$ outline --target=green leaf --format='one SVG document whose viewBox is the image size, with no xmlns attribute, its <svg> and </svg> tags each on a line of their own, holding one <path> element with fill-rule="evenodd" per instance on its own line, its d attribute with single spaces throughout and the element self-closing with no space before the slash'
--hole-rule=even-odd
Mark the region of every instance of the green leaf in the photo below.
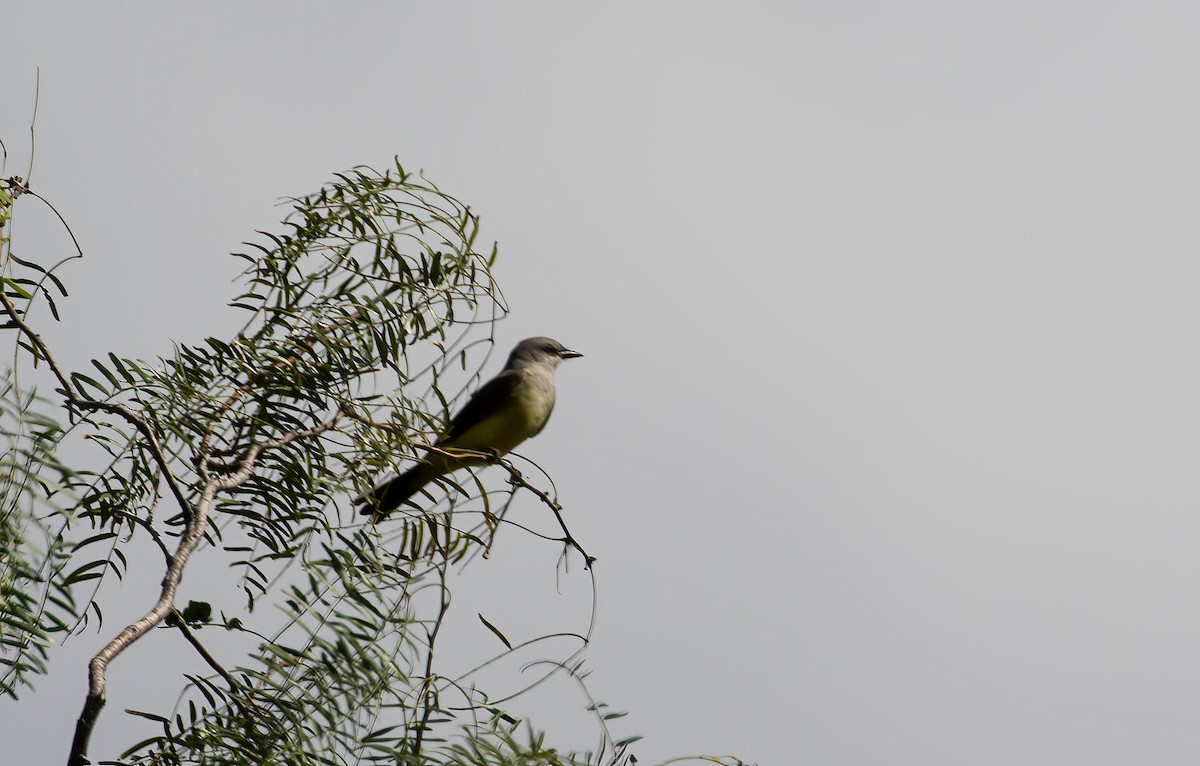
<svg viewBox="0 0 1200 766">
<path fill-rule="evenodd" d="M 501 633 L 501 631 L 479 613 L 478 616 L 483 625 L 489 629 L 510 651 L 513 647 L 509 640 Z"/>
<path fill-rule="evenodd" d="M 210 603 L 201 601 L 190 600 L 181 614 L 184 621 L 193 627 L 197 625 L 210 622 L 212 617 L 213 609 Z"/>
<path fill-rule="evenodd" d="M 84 384 L 92 388 L 106 398 L 110 392 L 92 378 L 78 372 L 74 372 L 69 376 L 76 387 L 82 394 L 84 391 Z"/>
<path fill-rule="evenodd" d="M 18 284 L 16 280 L 6 277 L 0 276 L 0 288 L 8 287 L 12 292 L 8 294 L 12 297 L 18 297 L 26 299 L 32 299 L 33 295 Z"/>
</svg>

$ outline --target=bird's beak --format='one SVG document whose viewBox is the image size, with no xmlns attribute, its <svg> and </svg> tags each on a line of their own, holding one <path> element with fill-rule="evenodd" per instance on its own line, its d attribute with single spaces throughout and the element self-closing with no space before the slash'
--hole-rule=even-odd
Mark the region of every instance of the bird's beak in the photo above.
<svg viewBox="0 0 1200 766">
<path fill-rule="evenodd" d="M 565 349 L 559 352 L 559 357 L 564 360 L 566 359 L 583 357 L 585 355 L 580 352 L 568 349 Z"/>
</svg>

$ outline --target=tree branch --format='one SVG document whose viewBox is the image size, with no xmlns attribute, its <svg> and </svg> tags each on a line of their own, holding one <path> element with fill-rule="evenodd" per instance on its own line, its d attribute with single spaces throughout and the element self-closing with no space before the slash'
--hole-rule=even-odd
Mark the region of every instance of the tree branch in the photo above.
<svg viewBox="0 0 1200 766">
<path fill-rule="evenodd" d="M 119 416 L 135 427 L 146 439 L 154 459 L 185 516 L 189 516 L 192 511 L 190 503 L 171 470 L 168 458 L 156 433 L 145 419 L 126 406 L 118 403 L 97 401 L 82 397 L 57 362 L 43 339 L 26 322 L 10 299 L 0 290 L 0 303 L 13 323 L 31 342 L 45 361 L 60 384 L 69 404 L 84 410 L 102 411 Z"/>
<path fill-rule="evenodd" d="M 208 523 L 210 510 L 218 492 L 234 488 L 245 482 L 252 474 L 257 457 L 266 449 L 283 446 L 297 439 L 321 433 L 334 427 L 342 415 L 340 411 L 329 421 L 313 428 L 288 433 L 277 439 L 253 445 L 248 449 L 235 473 L 222 479 L 210 479 L 206 484 L 192 514 L 186 520 L 185 530 L 174 554 L 170 556 L 159 597 L 154 605 L 142 618 L 128 626 L 89 662 L 89 692 L 77 724 L 68 764 L 72 766 L 85 766 L 89 763 L 86 754 L 92 730 L 105 701 L 106 673 L 109 663 L 122 652 L 161 622 L 174 611 L 174 598 L 188 560 L 204 536 Z"/>
<path fill-rule="evenodd" d="M 69 766 L 85 766 L 90 763 L 86 755 L 91 733 L 99 714 L 105 703 L 106 673 L 109 662 L 166 618 L 173 608 L 175 594 L 190 556 L 202 539 L 207 525 L 208 515 L 218 488 L 214 482 L 209 482 L 188 521 L 175 553 L 171 557 L 158 599 L 152 608 L 139 620 L 129 625 L 89 662 L 89 690 L 83 710 L 78 720 L 68 762 Z"/>
<path fill-rule="evenodd" d="M 571 533 L 562 514 L 563 506 L 545 491 L 537 487 L 524 478 L 521 472 L 508 460 L 498 456 L 493 452 L 489 452 L 460 449 L 447 450 L 433 445 L 422 443 L 413 443 L 414 447 L 449 458 L 459 460 L 480 460 L 486 463 L 499 465 L 509 472 L 510 483 L 515 487 L 523 487 L 534 493 L 553 513 L 563 532 L 563 537 L 556 539 L 564 544 L 564 553 L 567 548 L 574 548 L 585 558 L 585 569 L 591 569 L 596 559 L 587 552 Z M 363 421 L 361 417 L 351 416 L 355 420 Z M 387 424 L 375 424 L 386 429 Z"/>
<path fill-rule="evenodd" d="M 367 314 L 368 304 L 338 319 L 319 326 L 302 339 L 298 340 L 296 344 L 310 350 L 334 331 L 343 326 L 348 326 L 361 319 Z M 233 408 L 236 403 L 254 389 L 267 375 L 263 372 L 255 375 L 238 386 L 218 407 L 210 419 L 210 423 L 215 423 Z M 203 472 L 210 471 L 209 460 L 214 451 L 211 445 L 213 432 L 210 428 L 201 440 L 198 454 L 198 469 Z M 276 372 L 300 361 L 302 354 L 296 352 L 271 364 L 267 369 Z M 396 283 L 379 292 L 372 301 L 378 301 L 401 289 L 403 285 Z"/>
<path fill-rule="evenodd" d="M 252 474 L 253 468 L 258 458 L 265 450 L 280 447 L 299 439 L 317 435 L 333 429 L 343 416 L 343 412 L 339 411 L 330 420 L 312 428 L 291 432 L 277 439 L 256 443 L 247 449 L 236 470 L 231 474 L 222 479 L 212 481 L 218 490 L 227 490 L 242 485 Z"/>
</svg>

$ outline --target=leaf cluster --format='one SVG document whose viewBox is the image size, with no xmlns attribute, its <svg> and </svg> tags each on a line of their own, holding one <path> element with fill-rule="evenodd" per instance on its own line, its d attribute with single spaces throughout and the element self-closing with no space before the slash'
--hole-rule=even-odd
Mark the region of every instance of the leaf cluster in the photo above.
<svg viewBox="0 0 1200 766">
<path fill-rule="evenodd" d="M 628 743 L 605 734 L 595 754 L 562 755 L 501 708 L 467 680 L 440 676 L 433 658 L 450 604 L 450 571 L 489 549 L 507 507 L 459 486 L 461 502 L 482 504 L 471 512 L 438 506 L 396 514 L 383 535 L 344 506 L 404 459 L 412 459 L 486 360 L 493 325 L 507 310 L 490 273 L 497 251 L 477 252 L 478 219 L 466 206 L 398 165 L 383 172 L 360 166 L 312 194 L 293 199 L 281 233 L 266 233 L 243 254 L 245 288 L 230 304 L 247 318 L 235 336 L 177 345 L 170 356 L 145 361 L 106 354 L 84 371 L 64 372 L 29 323 L 33 306 L 66 295 L 55 269 L 8 256 L 4 262 L 5 309 L 17 334 L 18 361 L 50 369 L 65 410 L 64 425 L 34 413 L 36 400 L 15 383 L 0 390 L 7 443 L 0 542 L 0 692 L 11 696 L 44 668 L 53 637 L 105 619 L 98 595 L 110 576 L 125 577 L 131 540 L 152 540 L 167 567 L 162 598 L 140 627 L 182 632 L 212 672 L 190 675 L 174 712 L 136 711 L 159 731 L 126 751 L 122 764 L 522 763 L 551 765 L 628 762 Z M 225 560 L 243 596 L 174 607 L 174 589 L 190 556 L 199 547 Z M 239 663 L 220 660 L 222 635 L 254 644 Z M 67 439 L 88 445 L 88 459 L 70 467 L 59 462 Z M 118 637 L 100 653 L 105 663 L 125 649 Z M 510 652 L 515 648 L 492 624 L 483 622 Z M 457 392 L 447 386 L 453 367 L 461 367 Z M 614 715 L 593 707 L 601 726 Z M 269 596 L 277 615 L 257 608 Z"/>
<path fill-rule="evenodd" d="M 18 390 L 10 370 L 0 381 L 0 440 L 4 440 L 0 459 L 0 696 L 17 697 L 21 687 L 32 687 L 31 677 L 47 672 L 49 653 L 57 637 L 66 634 L 81 615 L 69 573 L 74 547 L 63 536 L 54 534 L 36 512 L 69 478 L 69 470 L 59 460 L 55 452 L 63 433 L 54 421 L 38 410 L 42 403 L 31 393 Z"/>
</svg>

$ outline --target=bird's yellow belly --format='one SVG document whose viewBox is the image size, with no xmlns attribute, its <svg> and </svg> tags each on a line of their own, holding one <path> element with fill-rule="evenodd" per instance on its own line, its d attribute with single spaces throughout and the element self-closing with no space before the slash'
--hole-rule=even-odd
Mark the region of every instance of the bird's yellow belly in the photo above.
<svg viewBox="0 0 1200 766">
<path fill-rule="evenodd" d="M 544 390 L 518 393 L 499 411 L 484 420 L 453 441 L 453 447 L 482 451 L 494 451 L 504 455 L 542 429 L 549 418 L 554 402 L 552 392 L 548 397 Z"/>
</svg>

